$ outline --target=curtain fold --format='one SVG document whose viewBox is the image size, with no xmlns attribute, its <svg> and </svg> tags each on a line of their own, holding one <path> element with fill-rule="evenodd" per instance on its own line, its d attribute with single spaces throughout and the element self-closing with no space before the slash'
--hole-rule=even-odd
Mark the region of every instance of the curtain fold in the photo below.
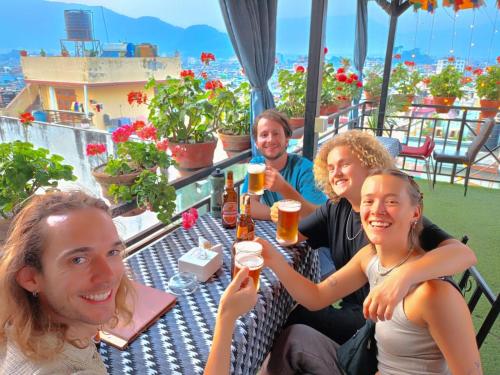
<svg viewBox="0 0 500 375">
<path fill-rule="evenodd" d="M 354 50 L 354 66 L 358 73 L 360 81 L 363 79 L 363 70 L 366 58 L 367 52 L 367 45 L 368 41 L 367 30 L 368 13 L 367 8 L 367 0 L 357 0 L 356 25 L 355 39 Z M 358 118 L 358 109 L 351 112 L 351 118 Z M 358 104 L 360 100 L 360 97 L 355 97 L 354 100 L 354 104 Z"/>
<path fill-rule="evenodd" d="M 237 57 L 251 85 L 251 114 L 249 127 L 253 122 L 254 118 L 266 109 L 275 107 L 272 94 L 268 86 L 268 82 L 274 70 L 275 63 L 276 35 L 277 0 L 218 0 L 221 9 L 228 34 Z M 252 135 L 252 151 L 254 155 L 258 154 Z"/>
</svg>

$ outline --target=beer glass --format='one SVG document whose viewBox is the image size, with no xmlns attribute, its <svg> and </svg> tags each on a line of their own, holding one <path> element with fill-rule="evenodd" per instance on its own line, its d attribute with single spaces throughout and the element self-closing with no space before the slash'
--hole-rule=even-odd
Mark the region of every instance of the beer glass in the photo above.
<svg viewBox="0 0 500 375">
<path fill-rule="evenodd" d="M 261 195 L 264 193 L 265 173 L 265 168 L 266 170 L 265 164 L 258 164 L 250 163 L 247 168 L 248 176 L 248 193 L 254 195 Z"/>
<path fill-rule="evenodd" d="M 276 239 L 282 246 L 289 246 L 295 244 L 298 240 L 298 232 L 299 214 L 301 207 L 301 203 L 297 201 L 293 200 L 283 200 L 278 202 L 278 219 Z"/>
<path fill-rule="evenodd" d="M 262 256 L 257 254 L 244 252 L 236 253 L 235 259 L 233 279 L 239 271 L 244 267 L 247 267 L 249 270 L 249 277 L 251 277 L 257 290 L 259 289 L 260 283 L 260 273 L 262 269 L 264 262 Z"/>
<path fill-rule="evenodd" d="M 234 244 L 235 250 L 235 254 L 237 254 L 241 252 L 253 254 L 260 256 L 261 256 L 262 252 L 262 246 L 260 243 L 252 241 L 242 241 Z"/>
</svg>

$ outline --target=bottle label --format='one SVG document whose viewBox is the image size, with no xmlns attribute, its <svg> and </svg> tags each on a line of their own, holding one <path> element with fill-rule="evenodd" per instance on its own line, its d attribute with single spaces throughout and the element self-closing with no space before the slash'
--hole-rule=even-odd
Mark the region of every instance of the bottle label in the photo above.
<svg viewBox="0 0 500 375">
<path fill-rule="evenodd" d="M 223 207 L 222 210 L 222 218 L 225 223 L 232 225 L 236 223 L 237 217 L 237 203 L 235 202 L 226 202 Z"/>
</svg>

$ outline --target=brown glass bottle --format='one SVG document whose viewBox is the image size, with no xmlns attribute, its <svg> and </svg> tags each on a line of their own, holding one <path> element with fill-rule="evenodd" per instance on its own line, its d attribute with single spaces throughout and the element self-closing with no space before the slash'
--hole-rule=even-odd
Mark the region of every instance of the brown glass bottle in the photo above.
<svg viewBox="0 0 500 375">
<path fill-rule="evenodd" d="M 248 195 L 244 197 L 243 208 L 243 212 L 239 216 L 237 223 L 236 236 L 236 242 L 248 240 L 249 241 L 253 241 L 255 236 L 255 224 L 251 216 L 250 197 Z"/>
<path fill-rule="evenodd" d="M 238 213 L 238 203 L 237 205 L 238 198 L 237 193 L 234 187 L 233 176 L 233 172 L 228 170 L 226 178 L 226 182 L 223 193 L 222 198 L 222 224 L 225 229 L 234 229 L 236 225 Z"/>
</svg>

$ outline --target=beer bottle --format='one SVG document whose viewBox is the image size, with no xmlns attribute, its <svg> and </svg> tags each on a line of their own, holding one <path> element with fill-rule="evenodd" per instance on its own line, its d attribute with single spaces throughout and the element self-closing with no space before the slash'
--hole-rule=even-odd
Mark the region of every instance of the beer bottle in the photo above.
<svg viewBox="0 0 500 375">
<path fill-rule="evenodd" d="M 234 187 L 233 176 L 233 172 L 228 170 L 226 178 L 226 183 L 222 197 L 222 224 L 225 229 L 234 229 L 236 226 L 237 217 L 238 213 L 238 198 L 237 193 Z"/>
<path fill-rule="evenodd" d="M 255 224 L 251 216 L 250 200 L 250 196 L 246 195 L 243 202 L 244 206 L 243 211 L 240 215 L 237 222 L 236 237 L 236 242 L 245 241 L 245 240 L 252 241 L 254 240 L 255 232 Z"/>
</svg>

